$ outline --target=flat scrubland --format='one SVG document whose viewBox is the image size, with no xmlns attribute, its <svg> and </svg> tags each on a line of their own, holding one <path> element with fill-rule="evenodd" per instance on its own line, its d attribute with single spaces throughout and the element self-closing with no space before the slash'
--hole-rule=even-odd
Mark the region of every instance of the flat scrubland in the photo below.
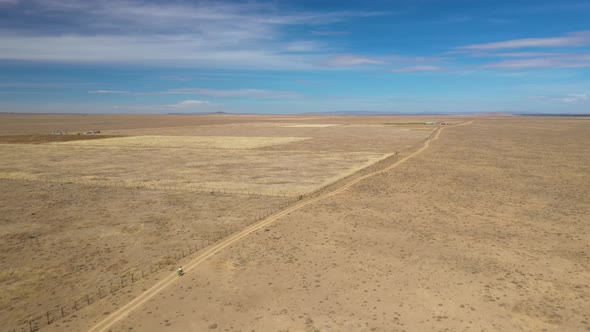
<svg viewBox="0 0 590 332">
<path fill-rule="evenodd" d="M 394 169 L 363 180 L 345 191 L 309 204 L 226 248 L 156 295 L 113 326 L 112 331 L 136 330 L 141 331 L 433 331 L 590 331 L 590 151 L 590 120 L 574 118 L 481 118 L 469 125 L 445 128 L 438 139 L 422 152 Z M 85 330 L 101 320 L 101 312 L 116 308 L 110 302 L 101 302 L 95 311 L 81 311 L 78 319 L 52 328 Z"/>
<path fill-rule="evenodd" d="M 394 127 L 382 124 L 393 122 L 416 122 L 416 117 L 248 116 L 213 115 L 209 116 L 171 115 L 147 116 L 115 115 L 32 115 L 0 114 L 0 208 L 0 328 L 29 330 L 29 320 L 51 311 L 50 321 L 58 319 L 60 307 L 66 306 L 66 317 L 51 324 L 57 329 L 75 330 L 76 318 L 105 304 L 123 303 L 129 297 L 159 280 L 157 273 L 102 299 L 72 314 L 72 305 L 79 306 L 87 291 L 108 292 L 110 282 L 119 278 L 161 263 L 170 271 L 180 252 L 186 253 L 196 244 L 211 243 L 225 230 L 238 228 L 294 201 L 301 195 L 317 190 L 384 159 L 406 154 L 422 144 L 435 128 L 431 126 Z M 75 135 L 88 130 L 101 130 L 99 135 Z M 55 131 L 69 132 L 64 136 L 47 135 Z M 44 327 L 43 320 L 36 319 L 33 326 Z"/>
</svg>

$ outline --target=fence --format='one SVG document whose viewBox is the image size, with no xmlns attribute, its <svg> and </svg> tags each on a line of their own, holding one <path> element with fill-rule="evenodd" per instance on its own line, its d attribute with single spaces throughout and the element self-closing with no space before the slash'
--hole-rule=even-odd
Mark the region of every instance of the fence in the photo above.
<svg viewBox="0 0 590 332">
<path fill-rule="evenodd" d="M 178 262 L 187 256 L 197 252 L 238 231 L 279 211 L 301 200 L 312 197 L 316 197 L 332 187 L 348 181 L 352 178 L 365 175 L 379 169 L 386 168 L 388 163 L 394 163 L 400 153 L 396 152 L 390 156 L 341 179 L 336 180 L 308 193 L 298 195 L 281 204 L 274 210 L 267 210 L 238 224 L 208 234 L 205 238 L 195 242 L 183 248 L 179 248 L 172 253 L 159 259 L 154 263 L 141 267 L 137 267 L 110 280 L 108 284 L 101 285 L 92 290 L 87 291 L 73 298 L 66 303 L 29 317 L 24 323 L 7 331 L 14 332 L 34 332 L 57 321 L 118 291 L 133 284 L 146 277 L 165 268 L 174 266 L 170 272 L 173 272 Z M 425 142 L 432 139 L 440 129 L 436 128 L 424 141 Z"/>
<path fill-rule="evenodd" d="M 33 175 L 18 173 L 6 173 L 0 172 L 0 178 L 8 179 L 12 180 L 30 182 L 38 182 L 48 184 L 74 184 L 95 187 L 108 187 L 132 189 L 165 190 L 170 190 L 190 192 L 229 194 L 254 196 L 289 197 L 296 197 L 302 194 L 298 192 L 270 191 L 257 191 L 253 189 L 231 189 L 207 187 L 196 187 L 172 185 L 160 184 L 152 184 L 136 181 L 137 182 L 125 181 L 120 182 L 114 181 L 104 181 L 83 179 L 78 177 L 64 178 L 44 178 Z"/>
<path fill-rule="evenodd" d="M 154 263 L 147 264 L 143 266 L 138 266 L 118 275 L 102 285 L 97 286 L 78 295 L 73 297 L 61 305 L 52 308 L 36 314 L 30 315 L 18 326 L 8 330 L 12 332 L 33 332 L 51 324 L 98 301 L 111 294 L 113 294 L 159 271 L 172 267 L 171 272 L 173 272 L 178 262 L 184 258 L 197 252 L 242 229 L 275 213 L 300 200 L 305 196 L 300 194 L 298 197 L 292 198 L 281 204 L 275 210 L 266 210 L 253 217 L 247 219 L 242 222 L 219 230 L 206 235 L 201 239 L 188 244 L 184 248 L 179 248 L 160 258 Z"/>
</svg>

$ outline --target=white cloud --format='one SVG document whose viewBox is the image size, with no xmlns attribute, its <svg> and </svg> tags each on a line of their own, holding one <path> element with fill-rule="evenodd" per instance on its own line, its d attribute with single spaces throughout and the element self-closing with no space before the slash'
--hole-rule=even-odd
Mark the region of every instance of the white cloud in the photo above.
<svg viewBox="0 0 590 332">
<path fill-rule="evenodd" d="M 590 31 L 580 31 L 578 32 L 574 32 L 560 37 L 538 38 L 530 38 L 518 39 L 496 42 L 479 44 L 475 44 L 459 47 L 458 50 L 470 51 L 493 50 L 509 49 L 528 48 L 551 47 L 569 47 L 590 45 Z"/>
<path fill-rule="evenodd" d="M 185 100 L 173 105 L 173 107 L 180 108 L 191 108 L 196 106 L 205 105 L 209 105 L 210 103 L 206 101 L 198 100 Z"/>
<path fill-rule="evenodd" d="M 562 102 L 570 104 L 580 103 L 583 102 L 590 101 L 590 94 L 586 93 L 571 93 L 564 95 L 538 95 L 528 96 L 528 99 L 540 100 L 558 102 Z"/>
<path fill-rule="evenodd" d="M 2 35 L 0 39 L 0 59 L 11 60 L 77 62 L 130 63 L 155 63 L 167 66 L 183 66 L 213 68 L 230 68 L 299 69 L 310 68 L 309 58 L 293 54 L 282 54 L 274 49 L 262 47 L 250 48 L 246 46 L 234 48 L 209 42 L 193 36 L 83 36 L 80 35 L 23 37 Z"/>
<path fill-rule="evenodd" d="M 562 53 L 540 52 L 504 52 L 496 53 L 482 52 L 472 53 L 471 55 L 479 57 L 496 57 L 509 58 L 534 57 L 553 56 L 557 56 L 562 55 Z"/>
<path fill-rule="evenodd" d="M 444 68 L 438 66 L 426 65 L 414 65 L 416 66 L 411 66 L 399 68 L 392 70 L 395 72 L 425 72 L 440 71 Z"/>
<path fill-rule="evenodd" d="M 561 101 L 568 103 L 574 103 L 586 101 L 590 99 L 590 95 L 585 93 L 581 94 L 569 94 L 565 97 L 561 98 Z"/>
<path fill-rule="evenodd" d="M 349 54 L 351 55 L 340 55 L 334 56 L 326 60 L 320 62 L 320 64 L 331 67 L 347 67 L 351 66 L 374 65 L 381 65 L 386 63 L 384 61 L 372 58 L 356 55 Z"/>
<path fill-rule="evenodd" d="M 290 42 L 285 45 L 285 50 L 289 52 L 312 52 L 320 50 L 321 47 L 319 43 L 314 41 L 298 41 L 294 42 Z"/>
<path fill-rule="evenodd" d="M 30 0 L 35 2 L 28 13 L 21 13 L 44 21 L 48 32 L 39 31 L 33 26 L 24 23 L 0 34 L 0 60 L 45 61 L 76 63 L 130 63 L 203 68 L 246 69 L 311 69 L 320 58 L 320 54 L 310 54 L 320 50 L 320 45 L 313 41 L 285 41 L 285 29 L 292 26 L 320 27 L 354 18 L 387 14 L 380 12 L 350 12 L 344 11 L 324 12 L 286 11 L 277 4 L 220 2 L 216 1 L 181 2 L 142 2 L 135 0 L 122 1 Z"/>
<path fill-rule="evenodd" d="M 511 70 L 528 69 L 559 68 L 590 68 L 590 53 L 586 54 L 579 54 L 560 54 L 555 56 L 537 57 L 499 61 L 487 64 L 482 67 L 486 68 L 507 69 Z"/>
</svg>

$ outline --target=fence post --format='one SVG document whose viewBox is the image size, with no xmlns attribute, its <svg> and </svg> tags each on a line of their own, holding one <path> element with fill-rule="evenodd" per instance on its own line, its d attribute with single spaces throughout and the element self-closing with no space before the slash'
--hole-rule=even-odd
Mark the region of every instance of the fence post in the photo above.
<svg viewBox="0 0 590 332">
<path fill-rule="evenodd" d="M 119 277 L 121 278 L 121 288 L 125 287 L 124 286 L 124 276 Z"/>
<path fill-rule="evenodd" d="M 30 332 L 31 332 L 35 331 L 33 330 L 32 321 L 29 321 Z"/>
<path fill-rule="evenodd" d="M 77 302 L 78 301 L 74 301 L 74 305 L 75 311 L 78 311 Z"/>
<path fill-rule="evenodd" d="M 64 310 L 63 308 L 65 307 L 60 307 L 61 311 L 62 318 L 65 317 Z"/>
<path fill-rule="evenodd" d="M 46 314 L 47 318 L 47 324 L 49 325 L 51 323 L 50 319 L 50 315 L 48 310 Z"/>
<path fill-rule="evenodd" d="M 131 276 L 132 283 L 136 282 L 135 281 L 134 278 L 134 274 L 132 271 Z"/>
<path fill-rule="evenodd" d="M 98 293 L 99 299 L 102 299 L 101 288 L 102 287 L 98 287 Z"/>
<path fill-rule="evenodd" d="M 90 302 L 90 298 L 88 294 L 86 296 L 87 303 L 89 306 Z"/>
</svg>

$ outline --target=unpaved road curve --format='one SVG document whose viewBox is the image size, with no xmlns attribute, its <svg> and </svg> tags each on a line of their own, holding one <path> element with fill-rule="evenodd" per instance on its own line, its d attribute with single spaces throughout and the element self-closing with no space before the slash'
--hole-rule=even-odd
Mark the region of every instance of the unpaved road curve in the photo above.
<svg viewBox="0 0 590 332">
<path fill-rule="evenodd" d="M 335 190 L 316 197 L 304 200 L 270 216 L 267 218 L 249 226 L 242 230 L 222 240 L 188 262 L 183 265 L 185 273 L 189 273 L 204 261 L 223 249 L 247 236 L 251 233 L 275 221 L 279 218 L 310 204 L 343 192 L 357 183 L 365 179 L 391 170 L 402 164 L 408 160 L 421 153 L 428 148 L 431 142 L 438 139 L 444 127 L 438 127 L 433 137 L 425 142 L 421 148 L 391 165 L 380 170 L 356 178 Z M 162 290 L 178 280 L 176 273 L 173 273 L 168 276 L 119 309 L 112 313 L 96 325 L 89 329 L 90 332 L 101 332 L 106 331 L 117 322 L 123 319 L 133 311 L 145 303 Z M 467 125 L 473 122 L 469 121 L 454 126 Z"/>
</svg>

